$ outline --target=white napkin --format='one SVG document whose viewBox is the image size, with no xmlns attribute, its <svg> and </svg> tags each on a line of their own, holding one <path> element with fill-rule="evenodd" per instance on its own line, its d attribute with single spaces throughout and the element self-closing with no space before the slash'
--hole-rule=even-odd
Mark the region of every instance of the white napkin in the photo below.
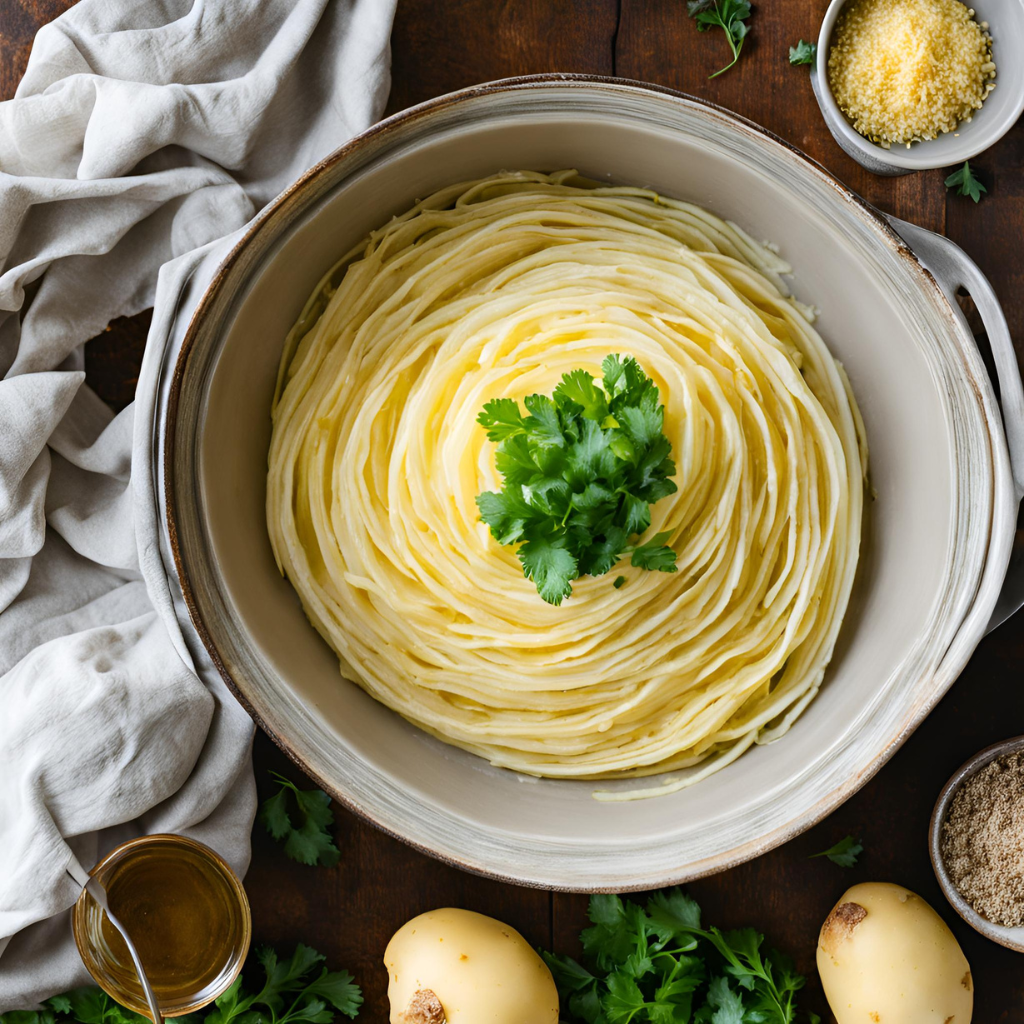
<svg viewBox="0 0 1024 1024">
<path fill-rule="evenodd" d="M 166 552 L 153 440 L 159 430 L 169 368 L 197 293 L 250 217 L 297 175 L 380 117 L 389 87 L 389 34 L 396 0 L 84 0 L 39 32 L 16 98 L 0 105 L 0 1013 L 89 980 L 73 947 L 68 912 L 80 889 L 72 877 L 129 836 L 164 831 L 193 835 L 221 852 L 240 873 L 247 867 L 255 796 L 249 755 L 253 726 L 208 662 L 190 627 Z M 153 305 L 155 309 L 135 404 L 115 417 L 84 383 L 82 344 L 118 316 L 135 314 Z"/>
</svg>

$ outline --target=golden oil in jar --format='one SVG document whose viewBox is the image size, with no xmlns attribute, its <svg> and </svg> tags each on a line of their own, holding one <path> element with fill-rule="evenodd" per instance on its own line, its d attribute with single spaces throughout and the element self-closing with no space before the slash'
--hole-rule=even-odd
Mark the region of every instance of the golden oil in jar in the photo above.
<svg viewBox="0 0 1024 1024">
<path fill-rule="evenodd" d="M 145 836 L 119 846 L 100 862 L 92 873 L 106 890 L 110 909 L 132 938 L 164 1017 L 192 1012 L 212 1001 L 228 988 L 240 970 L 249 946 L 251 927 L 249 907 L 242 885 L 228 865 L 211 849 L 192 840 L 176 835 Z M 89 893 L 83 890 L 73 913 L 74 934 L 82 959 L 99 986 L 119 1003 L 148 1016 L 146 1001 L 124 940 Z"/>
</svg>

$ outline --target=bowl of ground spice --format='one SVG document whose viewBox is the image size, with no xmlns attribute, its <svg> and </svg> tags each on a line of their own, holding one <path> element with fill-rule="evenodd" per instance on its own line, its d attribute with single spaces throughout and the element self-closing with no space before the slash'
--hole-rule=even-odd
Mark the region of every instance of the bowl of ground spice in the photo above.
<svg viewBox="0 0 1024 1024">
<path fill-rule="evenodd" d="M 967 923 L 991 940 L 1024 953 L 1024 735 L 986 748 L 960 767 L 944 787 L 934 808 L 930 826 L 930 854 L 936 877 L 951 905 Z"/>
<path fill-rule="evenodd" d="M 889 175 L 959 164 L 991 146 L 1012 127 L 1024 108 L 1024 5 L 1020 0 L 977 0 L 973 7 L 956 0 L 832 0 L 823 19 L 811 83 L 827 124 L 840 146 L 870 171 Z"/>
</svg>

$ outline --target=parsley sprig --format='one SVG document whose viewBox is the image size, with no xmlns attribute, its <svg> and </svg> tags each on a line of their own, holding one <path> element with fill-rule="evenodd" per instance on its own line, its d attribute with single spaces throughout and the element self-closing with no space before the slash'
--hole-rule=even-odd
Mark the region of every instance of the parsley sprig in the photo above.
<svg viewBox="0 0 1024 1024">
<path fill-rule="evenodd" d="M 789 61 L 791 65 L 814 65 L 816 61 L 817 51 L 817 44 L 814 42 L 807 42 L 800 38 L 796 46 L 789 47 Z"/>
<path fill-rule="evenodd" d="M 645 907 L 613 895 L 592 896 L 588 912 L 593 925 L 581 934 L 585 963 L 540 951 L 556 980 L 566 1024 L 752 1024 L 791 1024 L 796 1018 L 795 994 L 804 985 L 804 978 L 796 973 L 790 960 L 777 952 L 762 953 L 763 936 L 751 928 L 722 932 L 717 927 L 702 928 L 698 903 L 677 888 L 656 893 Z"/>
<path fill-rule="evenodd" d="M 970 197 L 977 204 L 980 200 L 982 193 L 987 193 L 987 189 L 975 175 L 970 166 L 969 161 L 965 161 L 964 165 L 946 178 L 944 183 L 947 189 L 956 188 L 958 195 Z"/>
<path fill-rule="evenodd" d="M 811 855 L 810 859 L 825 857 L 837 865 L 845 868 L 852 867 L 857 863 L 858 859 L 864 848 L 862 844 L 852 836 L 848 835 L 827 850 Z"/>
<path fill-rule="evenodd" d="M 657 388 L 635 359 L 612 354 L 603 359 L 601 383 L 581 368 L 564 375 L 551 397 L 536 394 L 525 397 L 526 416 L 513 398 L 490 400 L 477 419 L 497 445 L 496 466 L 505 481 L 500 492 L 486 491 L 475 497 L 481 518 L 500 545 L 520 544 L 517 554 L 526 577 L 534 582 L 543 600 L 556 606 L 572 593 L 572 581 L 583 575 L 600 576 L 610 571 L 627 553 L 634 568 L 676 572 L 676 552 L 666 544 L 670 534 L 660 532 L 641 545 L 630 541 L 651 526 L 650 506 L 678 489 L 670 478 L 675 472 L 669 439 L 662 433 L 664 414 Z"/>
<path fill-rule="evenodd" d="M 261 804 L 259 817 L 275 840 L 285 840 L 285 853 L 289 858 L 307 865 L 335 866 L 340 858 L 340 851 L 334 843 L 330 830 L 334 817 L 329 807 L 331 797 L 320 789 L 301 790 L 289 780 L 275 772 L 270 772 L 279 786 L 278 792 Z"/>
<path fill-rule="evenodd" d="M 146 1024 L 148 1018 L 122 1007 L 97 987 L 83 987 L 47 999 L 40 1010 L 12 1010 L 0 1015 L 0 1024 L 69 1024 L 73 1021 L 79 1024 Z"/>
<path fill-rule="evenodd" d="M 749 31 L 749 27 L 746 22 L 752 12 L 749 0 L 688 0 L 687 7 L 689 16 L 695 19 L 699 32 L 718 26 L 724 30 L 732 53 L 732 61 L 708 77 L 715 78 L 735 65 L 738 60 L 745 39 Z"/>
<path fill-rule="evenodd" d="M 327 1024 L 334 1020 L 334 1011 L 355 1019 L 363 1000 L 361 991 L 348 971 L 330 972 L 323 966 L 315 977 L 311 973 L 326 958 L 315 950 L 300 943 L 289 960 L 281 961 L 273 949 L 265 947 L 257 951 L 256 957 L 263 969 L 265 981 L 262 987 L 255 992 L 246 993 L 241 975 L 216 1001 L 215 1009 L 204 1017 L 202 1024 Z"/>
<path fill-rule="evenodd" d="M 355 1019 L 363 1000 L 361 991 L 348 971 L 329 972 L 325 966 L 313 972 L 326 958 L 312 948 L 299 943 L 290 959 L 280 960 L 272 948 L 265 947 L 256 951 L 255 957 L 263 969 L 264 981 L 260 988 L 250 992 L 245 989 L 242 975 L 218 998 L 212 1009 L 176 1018 L 178 1024 L 329 1024 L 338 1013 Z M 0 1024 L 146 1024 L 149 1018 L 122 1007 L 97 987 L 85 987 L 48 999 L 40 1011 L 13 1011 L 0 1015 Z"/>
</svg>

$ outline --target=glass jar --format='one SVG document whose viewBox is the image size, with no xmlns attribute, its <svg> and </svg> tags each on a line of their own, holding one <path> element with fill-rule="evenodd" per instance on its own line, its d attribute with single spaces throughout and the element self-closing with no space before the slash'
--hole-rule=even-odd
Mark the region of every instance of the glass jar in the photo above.
<svg viewBox="0 0 1024 1024">
<path fill-rule="evenodd" d="M 172 1017 L 192 1012 L 218 998 L 238 976 L 248 951 L 251 935 L 250 909 L 243 885 L 225 861 L 208 846 L 181 836 L 166 834 L 140 837 L 116 847 L 89 872 L 105 887 L 110 909 L 126 929 L 138 951 L 164 1017 Z M 148 1017 L 148 1008 L 125 942 L 88 891 L 83 890 L 73 910 L 74 938 L 83 961 L 98 985 L 117 1002 Z"/>
</svg>

